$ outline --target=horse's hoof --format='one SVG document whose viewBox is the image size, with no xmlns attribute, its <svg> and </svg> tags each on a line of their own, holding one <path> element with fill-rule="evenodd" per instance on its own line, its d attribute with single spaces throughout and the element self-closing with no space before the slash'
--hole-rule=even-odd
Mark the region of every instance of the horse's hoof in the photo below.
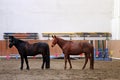
<svg viewBox="0 0 120 80">
<path fill-rule="evenodd" d="M 72 68 L 73 67 L 68 68 L 71 70 Z"/>
<path fill-rule="evenodd" d="M 30 68 L 25 68 L 28 70 L 30 70 Z"/>
<path fill-rule="evenodd" d="M 23 68 L 20 68 L 20 70 L 23 70 Z"/>
<path fill-rule="evenodd" d="M 63 69 L 66 70 L 66 67 Z"/>
<path fill-rule="evenodd" d="M 81 69 L 84 70 L 84 68 Z"/>
<path fill-rule="evenodd" d="M 46 69 L 49 69 L 50 67 L 51 66 L 46 66 Z"/>
<path fill-rule="evenodd" d="M 44 67 L 41 67 L 41 69 L 44 69 Z"/>
<path fill-rule="evenodd" d="M 46 67 L 46 69 L 50 69 L 50 67 Z"/>
<path fill-rule="evenodd" d="M 20 67 L 20 70 L 23 70 L 23 67 Z"/>
<path fill-rule="evenodd" d="M 90 68 L 90 70 L 94 70 L 94 68 Z"/>
</svg>

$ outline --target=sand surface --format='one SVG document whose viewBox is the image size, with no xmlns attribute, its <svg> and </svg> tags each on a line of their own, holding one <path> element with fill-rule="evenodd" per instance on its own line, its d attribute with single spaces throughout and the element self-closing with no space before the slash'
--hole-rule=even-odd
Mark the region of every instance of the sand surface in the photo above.
<svg viewBox="0 0 120 80">
<path fill-rule="evenodd" d="M 45 69 L 43 70 L 41 69 L 42 59 L 29 59 L 30 71 L 26 70 L 26 64 L 24 64 L 24 69 L 22 71 L 18 68 L 20 68 L 20 59 L 16 60 L 16 59 L 5 60 L 7 59 L 1 59 L 0 62 L 0 80 L 120 80 L 120 60 L 104 61 L 95 61 L 95 68 L 94 70 L 90 70 L 89 67 L 89 62 L 87 65 L 84 71 L 83 69 L 82 71 L 82 67 L 84 63 L 84 59 L 72 60 L 72 63 L 73 69 L 69 70 L 69 66 L 67 63 L 67 70 L 64 70 L 64 60 L 62 59 L 51 59 L 51 68 L 49 69 Z"/>
</svg>

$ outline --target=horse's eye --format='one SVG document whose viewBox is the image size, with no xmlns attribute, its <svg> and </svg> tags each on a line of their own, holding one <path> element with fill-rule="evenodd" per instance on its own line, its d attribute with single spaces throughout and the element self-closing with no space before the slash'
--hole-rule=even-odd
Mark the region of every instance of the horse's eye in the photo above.
<svg viewBox="0 0 120 80">
<path fill-rule="evenodd" d="M 12 41 L 13 44 L 15 44 L 15 41 Z"/>
</svg>

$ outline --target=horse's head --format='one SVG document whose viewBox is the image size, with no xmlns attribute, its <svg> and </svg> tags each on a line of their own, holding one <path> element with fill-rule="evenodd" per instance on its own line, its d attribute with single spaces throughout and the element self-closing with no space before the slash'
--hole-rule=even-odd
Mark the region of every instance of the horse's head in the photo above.
<svg viewBox="0 0 120 80">
<path fill-rule="evenodd" d="M 12 36 L 9 36 L 9 45 L 10 49 L 14 44 L 15 46 L 15 40 L 13 39 L 16 39 Z"/>
<path fill-rule="evenodd" d="M 50 46 L 54 47 L 57 43 L 58 40 L 57 39 L 55 35 L 51 37 L 53 38 L 52 45 Z"/>
</svg>

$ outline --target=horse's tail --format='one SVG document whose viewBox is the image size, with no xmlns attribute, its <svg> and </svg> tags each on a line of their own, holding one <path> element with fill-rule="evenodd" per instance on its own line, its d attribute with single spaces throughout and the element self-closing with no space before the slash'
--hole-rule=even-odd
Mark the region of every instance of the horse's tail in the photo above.
<svg viewBox="0 0 120 80">
<path fill-rule="evenodd" d="M 46 68 L 50 68 L 50 52 L 49 45 L 47 45 L 46 50 Z"/>
<path fill-rule="evenodd" d="M 92 45 L 91 52 L 91 69 L 94 69 L 94 47 Z"/>
</svg>

